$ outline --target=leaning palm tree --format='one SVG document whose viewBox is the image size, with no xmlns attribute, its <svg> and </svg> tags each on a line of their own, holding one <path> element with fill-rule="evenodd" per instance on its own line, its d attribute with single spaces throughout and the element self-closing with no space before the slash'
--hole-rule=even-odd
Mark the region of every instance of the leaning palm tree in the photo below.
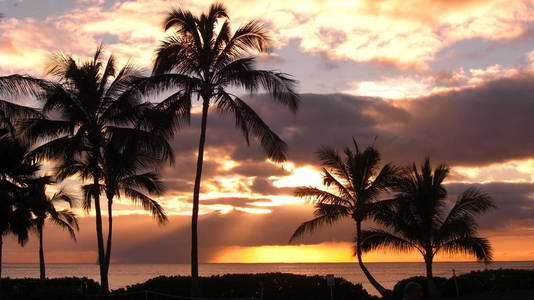
<svg viewBox="0 0 534 300">
<path fill-rule="evenodd" d="M 495 207 L 494 203 L 491 197 L 476 188 L 470 188 L 463 192 L 448 211 L 447 192 L 443 183 L 449 173 L 449 168 L 442 164 L 433 169 L 427 157 L 419 170 L 415 164 L 400 178 L 395 188 L 396 194 L 396 201 L 391 201 L 374 219 L 386 229 L 363 230 L 361 247 L 364 252 L 375 250 L 379 248 L 394 249 L 402 251 L 416 250 L 423 256 L 430 290 L 433 296 L 437 296 L 437 290 L 433 282 L 432 264 L 434 258 L 438 253 L 443 252 L 452 254 L 461 253 L 473 255 L 477 260 L 487 263 L 492 260 L 492 249 L 488 240 L 477 235 L 477 225 L 475 217 Z"/>
<path fill-rule="evenodd" d="M 164 22 L 164 30 L 175 30 L 162 41 L 160 46 L 157 50 L 153 74 L 145 88 L 158 90 L 173 89 L 173 95 L 161 102 L 159 108 L 168 113 L 162 128 L 168 133 L 172 131 L 172 126 L 180 126 L 182 121 L 189 121 L 193 98 L 199 99 L 202 106 L 201 123 L 196 173 L 193 192 L 192 227 L 191 274 L 195 285 L 198 281 L 198 235 L 197 230 L 200 188 L 209 109 L 211 104 L 215 105 L 219 112 L 233 114 L 237 125 L 242 131 L 248 144 L 250 134 L 258 139 L 270 159 L 277 162 L 286 160 L 286 145 L 278 135 L 274 132 L 268 126 L 245 101 L 231 92 L 240 89 L 253 93 L 264 90 L 276 101 L 287 106 L 294 112 L 298 106 L 299 98 L 294 89 L 296 83 L 288 74 L 267 70 L 259 70 L 255 68 L 255 56 L 265 51 L 271 41 L 264 26 L 259 21 L 251 21 L 232 31 L 226 8 L 221 4 L 212 4 L 208 12 L 197 16 L 186 10 L 176 9 L 169 12 Z"/>
<path fill-rule="evenodd" d="M 75 162 L 80 162 L 73 174 L 81 174 L 80 178 L 86 183 L 84 193 L 84 203 L 94 203 L 100 275 L 101 291 L 108 292 L 109 288 L 102 220 L 101 194 L 105 174 L 104 147 L 109 140 L 118 138 L 134 140 L 133 147 L 143 153 L 148 153 L 158 161 L 171 160 L 173 156 L 171 147 L 165 137 L 137 126 L 140 116 L 151 107 L 150 103 L 142 102 L 140 92 L 132 86 L 139 74 L 130 63 L 118 70 L 114 56 L 110 56 L 106 62 L 102 61 L 102 47 L 100 46 L 90 60 L 76 61 L 72 56 L 61 53 L 54 55 L 47 72 L 55 80 L 38 82 L 39 88 L 34 93 L 43 104 L 44 118 L 36 118 L 27 120 L 21 124 L 25 138 L 31 141 L 42 140 L 43 144 L 32 150 L 32 157 L 36 159 L 47 159 L 56 161 L 61 165 L 71 165 Z"/>
<path fill-rule="evenodd" d="M 364 264 L 362 258 L 362 223 L 366 220 L 372 218 L 375 213 L 390 200 L 378 200 L 381 193 L 386 192 L 392 188 L 398 174 L 398 169 L 390 163 L 380 166 L 380 154 L 374 147 L 370 146 L 361 151 L 354 140 L 354 151 L 347 147 L 344 151 L 344 157 L 340 156 L 333 148 L 324 148 L 317 152 L 322 166 L 323 183 L 328 189 L 322 189 L 315 187 L 299 187 L 295 192 L 296 196 L 310 200 L 315 203 L 314 219 L 304 222 L 299 226 L 291 237 L 290 242 L 308 233 L 312 233 L 319 227 L 323 225 L 331 225 L 344 218 L 352 218 L 356 226 L 356 249 L 355 254 L 361 269 L 373 286 L 383 295 L 388 291 L 377 282 Z"/>
<path fill-rule="evenodd" d="M 34 217 L 33 221 L 38 236 L 39 244 L 40 279 L 46 279 L 46 269 L 44 253 L 44 244 L 43 240 L 44 234 L 45 221 L 51 222 L 68 231 L 71 237 L 76 240 L 75 232 L 79 229 L 76 215 L 69 209 L 56 210 L 55 205 L 62 202 L 67 204 L 72 207 L 74 198 L 67 193 L 61 190 L 55 193 L 51 196 L 47 195 L 46 190 L 47 186 L 54 183 L 49 176 L 34 178 L 27 181 L 26 196 L 31 204 L 31 210 Z"/>
</svg>

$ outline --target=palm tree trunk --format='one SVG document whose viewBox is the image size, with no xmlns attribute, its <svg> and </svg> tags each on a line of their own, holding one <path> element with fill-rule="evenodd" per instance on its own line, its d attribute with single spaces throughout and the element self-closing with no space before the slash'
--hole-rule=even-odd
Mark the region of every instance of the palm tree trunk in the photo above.
<svg viewBox="0 0 534 300">
<path fill-rule="evenodd" d="M 388 290 L 381 285 L 372 275 L 369 271 L 364 264 L 362 259 L 361 242 L 361 223 L 360 221 L 356 221 L 356 226 L 357 232 L 356 237 L 357 241 L 356 246 L 356 252 L 359 265 L 361 269 L 367 278 L 368 280 L 379 293 L 383 296 L 385 296 L 388 292 Z"/>
<path fill-rule="evenodd" d="M 105 258 L 105 262 L 106 274 L 109 274 L 110 260 L 111 253 L 112 233 L 112 227 L 113 223 L 112 218 L 112 214 L 113 196 L 108 196 L 108 234 L 106 247 Z"/>
<path fill-rule="evenodd" d="M 105 258 L 103 238 L 102 218 L 101 214 L 100 199 L 100 195 L 98 191 L 93 195 L 95 201 L 96 229 L 97 237 L 98 255 L 98 259 L 100 271 L 100 280 L 101 278 L 100 285 L 101 283 L 100 291 L 103 293 L 108 293 L 109 291 L 108 276 L 107 271 L 105 268 Z M 96 188 L 98 188 L 99 180 L 97 177 L 94 177 L 94 184 Z"/>
<path fill-rule="evenodd" d="M 38 226 L 39 247 L 39 254 L 40 274 L 40 279 L 42 280 L 46 279 L 45 260 L 44 254 L 43 237 L 43 222 L 39 222 L 37 226 Z"/>
<path fill-rule="evenodd" d="M 1 287 L 2 270 L 2 265 L 3 261 L 2 260 L 3 244 L 3 236 L 1 232 L 0 234 L 0 285 Z"/>
<path fill-rule="evenodd" d="M 440 293 L 433 279 L 433 269 L 432 271 L 433 263 L 433 255 L 429 254 L 425 255 L 425 259 L 426 273 L 429 291 L 431 297 L 434 298 L 438 298 L 440 295 Z"/>
<path fill-rule="evenodd" d="M 198 224 L 199 202 L 200 187 L 201 181 L 203 163 L 204 149 L 206 138 L 207 121 L 209 106 L 209 97 L 203 97 L 203 103 L 200 138 L 199 142 L 196 174 L 194 186 L 193 201 L 191 236 L 191 258 L 192 296 L 197 296 L 199 292 L 198 265 Z"/>
</svg>

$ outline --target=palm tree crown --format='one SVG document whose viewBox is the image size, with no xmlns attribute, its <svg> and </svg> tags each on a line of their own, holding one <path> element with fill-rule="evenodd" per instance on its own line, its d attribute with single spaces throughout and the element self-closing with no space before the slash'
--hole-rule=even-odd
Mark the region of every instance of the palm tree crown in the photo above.
<svg viewBox="0 0 534 300">
<path fill-rule="evenodd" d="M 398 169 L 390 163 L 380 167 L 381 158 L 379 153 L 372 145 L 361 151 L 354 140 L 354 150 L 346 147 L 343 158 L 333 148 L 323 148 L 317 153 L 323 167 L 323 184 L 331 190 L 325 190 L 314 187 L 298 187 L 294 195 L 314 201 L 315 208 L 315 218 L 300 225 L 291 237 L 291 241 L 307 233 L 313 232 L 321 225 L 331 225 L 341 219 L 348 217 L 355 221 L 357 241 L 356 254 L 361 268 L 370 281 L 380 293 L 385 293 L 385 289 L 374 279 L 363 263 L 359 246 L 361 241 L 362 222 L 372 217 L 387 200 L 379 200 L 381 193 L 389 190 L 397 180 Z"/>
<path fill-rule="evenodd" d="M 493 199 L 485 193 L 475 188 L 469 188 L 461 194 L 451 208 L 448 207 L 447 192 L 443 183 L 449 173 L 449 168 L 443 164 L 432 169 L 429 158 L 427 158 L 419 169 L 415 164 L 400 178 L 395 188 L 396 194 L 395 201 L 392 201 L 376 215 L 375 220 L 386 229 L 369 230 L 362 232 L 363 241 L 361 246 L 363 251 L 370 251 L 380 248 L 389 248 L 404 251 L 415 249 L 422 254 L 426 264 L 428 278 L 432 279 L 432 263 L 435 256 L 438 252 L 453 253 L 463 253 L 472 255 L 478 260 L 486 263 L 492 261 L 492 250 L 488 240 L 477 236 L 477 225 L 475 217 L 495 207 Z"/>
<path fill-rule="evenodd" d="M 207 13 L 196 17 L 191 12 L 180 9 L 176 9 L 170 12 L 164 22 L 165 30 L 174 29 L 174 33 L 169 35 L 161 44 L 157 50 L 153 74 L 145 86 L 149 90 L 155 88 L 159 89 L 178 88 L 176 92 L 162 102 L 159 108 L 173 111 L 175 120 L 170 124 L 175 125 L 179 123 L 179 119 L 189 121 L 193 95 L 199 96 L 207 106 L 212 100 L 220 112 L 233 114 L 236 120 L 236 126 L 241 129 L 248 144 L 250 135 L 257 137 L 271 159 L 278 161 L 285 160 L 285 144 L 254 111 L 245 101 L 230 91 L 241 88 L 250 93 L 265 91 L 275 100 L 287 106 L 294 111 L 298 108 L 299 98 L 294 89 L 296 83 L 288 74 L 267 70 L 259 70 L 255 68 L 255 55 L 264 52 L 271 42 L 263 25 L 257 21 L 252 21 L 240 26 L 233 34 L 226 8 L 221 4 L 213 4 Z M 169 125 L 160 127 L 169 129 Z M 222 19 L 223 23 L 219 26 Z"/>
</svg>

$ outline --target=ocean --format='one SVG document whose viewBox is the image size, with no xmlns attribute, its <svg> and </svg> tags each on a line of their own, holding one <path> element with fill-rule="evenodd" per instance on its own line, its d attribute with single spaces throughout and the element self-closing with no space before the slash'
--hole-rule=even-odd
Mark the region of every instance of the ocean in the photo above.
<svg viewBox="0 0 534 300">
<path fill-rule="evenodd" d="M 200 264 L 199 269 L 201 276 L 206 276 L 230 273 L 254 273 L 277 272 L 311 275 L 320 275 L 333 274 L 337 277 L 342 277 L 354 283 L 361 283 L 367 291 L 373 294 L 378 294 L 368 282 L 356 263 L 264 263 L 254 264 L 246 263 L 242 264 L 232 263 L 214 263 L 212 264 Z M 115 289 L 142 282 L 154 277 L 162 275 L 189 275 L 190 266 L 186 264 L 112 264 L 110 271 L 110 288 Z M 392 288 L 397 281 L 409 277 L 425 274 L 425 268 L 423 263 L 366 263 L 368 268 L 379 282 L 387 288 Z M 534 269 L 534 261 L 515 261 L 513 262 L 495 262 L 487 266 L 483 264 L 472 262 L 434 262 L 434 276 L 451 277 L 453 268 L 458 275 L 476 270 L 505 268 Z M 86 277 L 98 280 L 99 274 L 97 264 L 47 264 L 47 277 Z M 4 263 L 2 272 L 2 276 L 14 278 L 39 277 L 39 264 Z"/>
</svg>

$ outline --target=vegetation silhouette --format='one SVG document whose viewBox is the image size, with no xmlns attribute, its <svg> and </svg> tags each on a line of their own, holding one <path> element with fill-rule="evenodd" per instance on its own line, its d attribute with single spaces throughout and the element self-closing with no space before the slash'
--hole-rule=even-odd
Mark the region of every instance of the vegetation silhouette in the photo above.
<svg viewBox="0 0 534 300">
<path fill-rule="evenodd" d="M 349 217 L 353 219 L 356 225 L 355 252 L 360 267 L 371 284 L 384 296 L 388 292 L 372 275 L 363 262 L 362 257 L 362 243 L 364 242 L 362 224 L 366 220 L 373 219 L 376 213 L 393 200 L 381 200 L 377 197 L 383 192 L 391 190 L 397 181 L 400 170 L 391 163 L 386 164 L 380 167 L 381 159 L 380 154 L 373 146 L 369 146 L 362 151 L 355 141 L 353 139 L 354 149 L 347 147 L 341 157 L 333 148 L 327 147 L 323 148 L 317 152 L 322 167 L 323 184 L 328 188 L 332 188 L 330 192 L 313 186 L 296 188 L 295 196 L 311 200 L 315 205 L 314 219 L 302 223 L 295 231 L 290 240 L 291 242 L 307 233 L 313 233 L 319 226 L 332 225 L 339 220 Z"/>
<path fill-rule="evenodd" d="M 30 206 L 25 195 L 24 185 L 27 179 L 32 176 L 39 168 L 38 164 L 28 159 L 25 154 L 28 152 L 28 146 L 19 140 L 14 138 L 10 130 L 4 128 L 0 128 L 0 162 L 0 279 L 2 274 L 2 249 L 4 236 L 11 234 L 15 235 L 19 244 L 24 245 L 27 241 L 29 236 L 29 232 L 33 226 Z"/>
<path fill-rule="evenodd" d="M 14 103 L 5 99 L 17 98 L 30 91 L 33 86 L 33 80 L 18 75 L 0 76 L 0 157 L 3 157 L 0 161 L 0 279 L 2 272 L 2 257 L 3 237 L 8 234 L 14 234 L 17 238 L 19 244 L 24 245 L 28 239 L 29 231 L 32 227 L 32 218 L 31 205 L 28 201 L 26 186 L 28 179 L 33 177 L 40 167 L 39 163 L 27 158 L 31 146 L 18 137 L 18 122 L 25 119 L 39 117 L 39 112 L 35 109 Z"/>
<path fill-rule="evenodd" d="M 29 153 L 32 159 L 41 160 L 45 159 L 58 161 L 59 178 L 77 175 L 86 183 L 83 187 L 83 204 L 86 209 L 95 208 L 98 255 L 102 292 L 109 292 L 108 274 L 109 263 L 107 251 L 109 247 L 104 244 L 100 194 L 105 191 L 115 193 L 117 189 L 106 186 L 106 180 L 110 175 L 106 161 L 110 148 L 119 145 L 117 151 L 131 151 L 135 154 L 138 165 L 149 167 L 155 162 L 173 161 L 173 150 L 164 137 L 148 130 L 140 123 L 144 114 L 152 108 L 152 103 L 141 101 L 141 93 L 133 84 L 139 75 L 135 67 L 128 63 L 118 71 L 115 60 L 112 54 L 105 63 L 101 58 L 103 49 L 100 44 L 91 60 L 77 61 L 71 56 L 59 52 L 53 56 L 46 73 L 55 79 L 47 80 L 23 77 L 15 77 L 10 84 L 20 91 L 29 91 L 42 103 L 43 117 L 27 119 L 20 124 L 22 135 L 26 140 L 33 142 L 43 142 Z M 152 207 L 155 203 L 139 194 L 136 200 L 144 207 Z"/>
<path fill-rule="evenodd" d="M 267 93 L 276 101 L 287 106 L 294 112 L 298 107 L 299 97 L 294 90 L 296 83 L 288 74 L 267 70 L 259 70 L 255 68 L 255 56 L 266 51 L 270 43 L 270 39 L 264 26 L 256 20 L 250 21 L 232 32 L 227 10 L 223 4 L 216 3 L 211 5 L 207 13 L 196 16 L 189 11 L 179 8 L 170 11 L 164 21 L 164 31 L 173 30 L 161 43 L 157 50 L 152 77 L 147 78 L 143 87 L 146 92 L 172 90 L 173 94 L 160 103 L 161 114 L 169 116 L 155 128 L 169 135 L 184 122 L 189 122 L 193 100 L 195 96 L 202 102 L 202 113 L 196 172 L 193 194 L 191 249 L 191 273 L 193 280 L 193 289 L 198 291 L 198 224 L 199 200 L 208 115 L 210 104 L 214 104 L 220 113 L 231 113 L 235 118 L 236 126 L 241 129 L 248 144 L 250 135 L 257 138 L 271 160 L 278 162 L 286 160 L 286 145 L 282 140 L 245 101 L 229 91 L 236 89 L 243 89 L 251 94 L 261 90 Z"/>
<path fill-rule="evenodd" d="M 76 199 L 61 189 L 51 196 L 46 193 L 47 186 L 55 182 L 48 176 L 41 176 L 43 177 L 32 178 L 26 181 L 26 191 L 25 196 L 28 197 L 28 201 L 33 217 L 34 230 L 36 231 L 39 242 L 39 255 L 40 279 L 46 279 L 46 271 L 44 251 L 44 244 L 43 240 L 44 234 L 45 220 L 51 222 L 69 232 L 71 237 L 76 240 L 76 233 L 79 229 L 76 215 L 69 209 L 56 210 L 55 204 L 63 202 L 72 207 Z"/>
<path fill-rule="evenodd" d="M 108 229 L 108 234 L 105 255 L 106 266 L 109 267 L 111 259 L 112 238 L 113 226 L 113 205 L 115 197 L 120 198 L 125 198 L 131 201 L 135 204 L 140 205 L 152 215 L 156 219 L 159 224 L 165 224 L 167 220 L 164 208 L 154 199 L 149 195 L 162 195 L 165 189 L 164 186 L 157 173 L 150 171 L 143 172 L 149 166 L 156 167 L 162 162 L 153 157 L 151 153 L 142 152 L 135 147 L 136 140 L 127 136 L 115 136 L 104 145 L 103 157 L 104 163 L 103 182 L 102 187 L 107 199 Z M 69 166 L 58 171 L 63 176 L 62 170 L 68 172 Z M 84 207 L 89 208 L 90 202 Z M 124 137 L 128 139 L 124 141 Z"/>
<path fill-rule="evenodd" d="M 426 267 L 426 274 L 431 295 L 437 297 L 438 291 L 433 281 L 432 265 L 435 255 L 440 252 L 453 253 L 461 253 L 473 255 L 477 260 L 485 263 L 492 262 L 492 249 L 489 241 L 477 235 L 477 224 L 475 217 L 495 207 L 493 199 L 485 193 L 475 188 L 469 188 L 460 195 L 448 212 L 447 192 L 443 183 L 449 173 L 449 167 L 443 164 L 439 165 L 433 169 L 428 157 L 419 168 L 414 164 L 399 179 L 394 188 L 397 196 L 376 214 L 375 221 L 385 229 L 362 230 L 362 237 L 361 250 L 366 252 L 381 248 L 395 249 L 401 251 L 416 250 L 423 256 Z"/>
</svg>

